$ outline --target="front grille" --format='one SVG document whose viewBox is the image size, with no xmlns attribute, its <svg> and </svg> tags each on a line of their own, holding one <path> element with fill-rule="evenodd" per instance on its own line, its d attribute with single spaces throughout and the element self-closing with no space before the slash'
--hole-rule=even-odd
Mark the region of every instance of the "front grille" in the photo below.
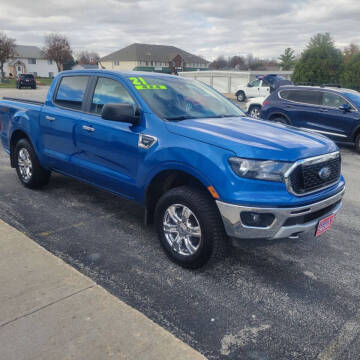
<svg viewBox="0 0 360 360">
<path fill-rule="evenodd" d="M 306 161 L 298 165 L 291 173 L 289 178 L 292 189 L 296 194 L 302 195 L 307 193 L 312 192 L 325 187 L 335 182 L 339 179 L 341 170 L 341 159 L 339 154 L 338 156 L 322 161 L 320 157 L 319 161 L 314 162 L 309 161 L 308 164 Z M 325 178 L 321 178 L 320 174 L 321 170 L 327 168 L 329 171 L 329 176 Z"/>
</svg>

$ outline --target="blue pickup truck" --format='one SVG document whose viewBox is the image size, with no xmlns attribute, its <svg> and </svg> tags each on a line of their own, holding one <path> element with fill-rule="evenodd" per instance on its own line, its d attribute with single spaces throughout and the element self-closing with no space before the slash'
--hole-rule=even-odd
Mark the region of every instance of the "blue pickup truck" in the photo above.
<svg viewBox="0 0 360 360">
<path fill-rule="evenodd" d="M 340 208 L 345 186 L 341 171 L 341 158 L 337 146 L 329 138 L 283 125 L 247 118 L 237 106 L 211 88 L 199 82 L 175 76 L 146 73 L 96 70 L 92 71 L 73 71 L 60 73 L 54 80 L 44 103 L 7 98 L 0 101 L 1 141 L 22 184 L 29 188 L 39 188 L 47 184 L 53 171 L 64 174 L 141 203 L 144 207 L 146 223 L 154 223 L 164 250 L 173 261 L 185 267 L 196 268 L 220 256 L 226 247 L 227 237 L 254 239 L 297 238 L 299 234 L 307 232 L 319 235 L 330 228 L 336 214 Z"/>
</svg>

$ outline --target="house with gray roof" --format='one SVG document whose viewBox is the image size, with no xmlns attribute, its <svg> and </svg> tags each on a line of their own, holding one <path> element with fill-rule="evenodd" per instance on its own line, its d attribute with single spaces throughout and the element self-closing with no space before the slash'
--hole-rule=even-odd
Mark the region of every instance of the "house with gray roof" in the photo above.
<svg viewBox="0 0 360 360">
<path fill-rule="evenodd" d="M 207 70 L 208 68 L 209 62 L 201 57 L 187 52 L 174 46 L 145 44 L 135 43 L 124 48 L 114 52 L 100 59 L 101 65 L 107 69 L 144 71 L 151 71 L 169 73 L 176 73 L 180 71 L 186 71 Z"/>
<path fill-rule="evenodd" d="M 16 56 L 12 59 L 7 62 L 4 67 L 5 72 L 5 76 L 12 76 L 14 77 L 21 74 L 32 74 L 37 77 L 54 77 L 58 72 L 57 67 L 54 61 L 46 59 L 44 52 L 39 48 L 35 46 L 21 45 L 16 45 Z"/>
</svg>

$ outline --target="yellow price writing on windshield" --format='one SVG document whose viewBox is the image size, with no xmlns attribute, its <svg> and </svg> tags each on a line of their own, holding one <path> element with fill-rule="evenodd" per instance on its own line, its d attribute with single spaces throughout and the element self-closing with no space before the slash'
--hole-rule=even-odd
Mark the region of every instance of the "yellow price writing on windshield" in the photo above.
<svg viewBox="0 0 360 360">
<path fill-rule="evenodd" d="M 138 90 L 165 90 L 168 88 L 164 85 L 151 85 L 146 82 L 142 77 L 129 77 L 129 79 L 132 83 L 134 87 Z"/>
</svg>

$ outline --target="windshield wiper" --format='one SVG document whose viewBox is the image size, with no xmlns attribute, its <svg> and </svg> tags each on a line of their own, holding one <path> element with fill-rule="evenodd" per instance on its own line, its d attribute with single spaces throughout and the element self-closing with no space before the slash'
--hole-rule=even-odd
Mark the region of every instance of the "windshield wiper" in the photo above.
<svg viewBox="0 0 360 360">
<path fill-rule="evenodd" d="M 166 117 L 163 119 L 170 121 L 179 121 L 188 119 L 192 119 L 194 117 L 186 116 L 175 116 L 173 117 Z"/>
<path fill-rule="evenodd" d="M 240 117 L 240 115 L 231 114 L 233 115 L 231 115 L 227 114 L 223 114 L 221 115 L 217 115 L 209 117 L 210 118 L 218 118 L 233 117 Z"/>
</svg>

